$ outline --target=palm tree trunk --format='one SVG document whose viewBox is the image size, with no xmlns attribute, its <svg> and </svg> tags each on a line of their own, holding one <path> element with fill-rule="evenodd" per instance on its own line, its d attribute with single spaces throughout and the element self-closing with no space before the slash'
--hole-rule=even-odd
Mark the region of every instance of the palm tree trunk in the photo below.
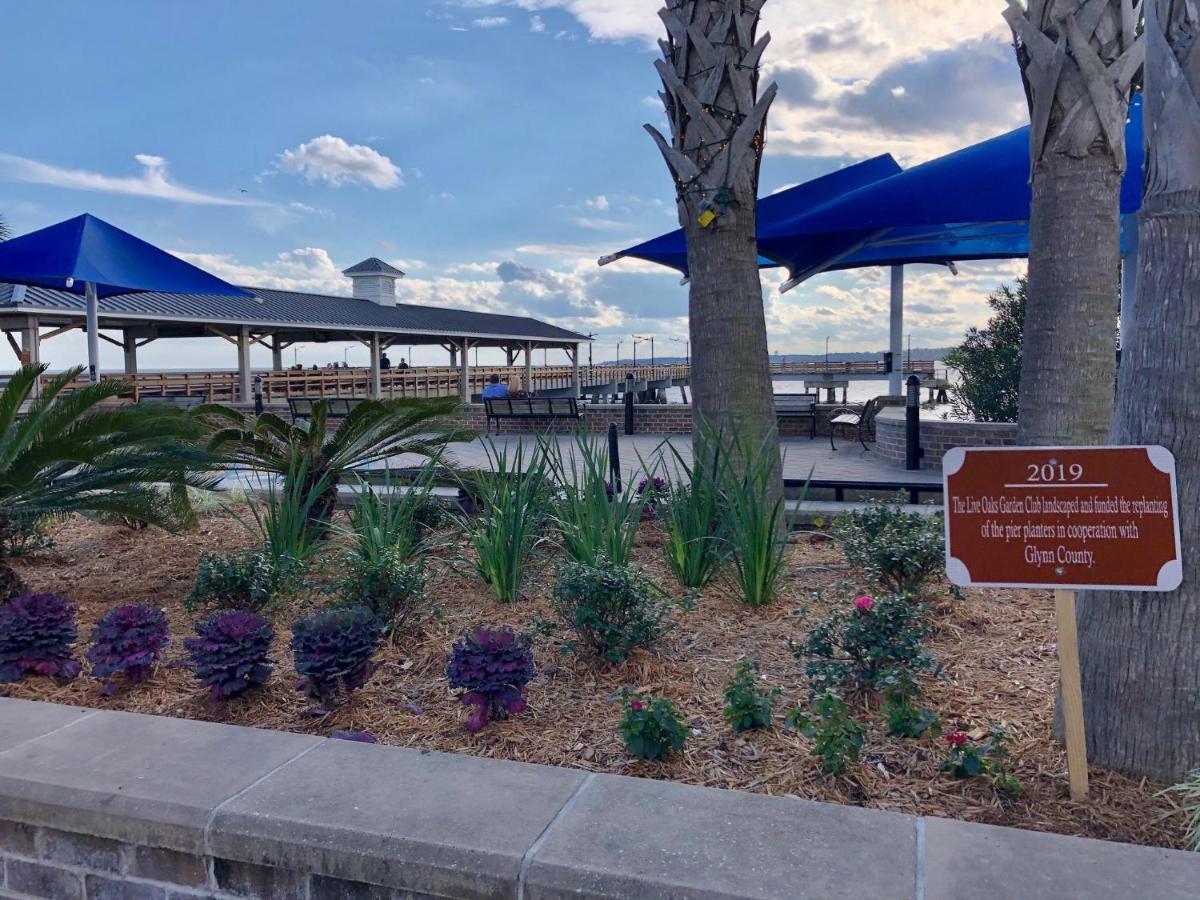
<svg viewBox="0 0 1200 900">
<path fill-rule="evenodd" d="M 1195 360 L 1200 341 L 1200 76 L 1200 55 L 1191 40 L 1200 30 L 1200 15 L 1195 4 L 1176 0 L 1157 0 L 1147 14 L 1146 108 L 1147 178 L 1141 217 L 1136 315 L 1124 334 L 1116 411 L 1111 437 L 1114 444 L 1163 444 L 1177 459 L 1178 511 L 1184 555 L 1184 580 L 1178 591 L 1163 595 L 1092 593 L 1079 606 L 1079 632 L 1089 756 L 1098 765 L 1176 781 L 1200 765 L 1200 568 L 1195 559 L 1200 536 L 1200 378 Z"/>
<path fill-rule="evenodd" d="M 1119 304 L 1120 225 L 1119 194 L 1122 176 L 1109 153 L 1081 157 L 1057 156 L 1042 163 L 1034 179 L 1031 218 L 1028 301 L 1024 331 L 1018 423 L 1019 444 L 1030 445 L 1102 444 L 1107 440 L 1114 399 L 1115 373 L 1115 333 Z"/>
<path fill-rule="evenodd" d="M 1030 227 L 1029 294 L 1023 352 L 1018 424 L 1018 442 L 1037 445 L 1100 443 L 1106 439 L 1113 401 L 1116 320 L 1118 315 L 1120 185 L 1126 165 L 1124 137 L 1133 80 L 1142 67 L 1144 44 L 1138 32 L 1141 0 L 1029 0 L 1028 9 L 1011 0 L 1005 17 L 1011 26 L 1030 108 L 1033 200 Z"/>
<path fill-rule="evenodd" d="M 661 95 L 671 127 L 670 142 L 651 126 L 646 126 L 661 150 L 675 181 L 680 222 L 687 234 L 691 285 L 689 304 L 695 430 L 718 429 L 730 447 L 735 437 L 742 448 L 763 449 L 779 458 L 756 238 L 756 206 L 767 115 L 777 89 L 774 83 L 759 95 L 759 67 L 770 36 L 757 37 L 762 0 L 678 0 L 660 11 L 669 39 L 659 42 L 665 58 L 656 63 L 665 88 Z M 782 494 L 781 467 L 776 463 L 774 491 Z"/>
</svg>

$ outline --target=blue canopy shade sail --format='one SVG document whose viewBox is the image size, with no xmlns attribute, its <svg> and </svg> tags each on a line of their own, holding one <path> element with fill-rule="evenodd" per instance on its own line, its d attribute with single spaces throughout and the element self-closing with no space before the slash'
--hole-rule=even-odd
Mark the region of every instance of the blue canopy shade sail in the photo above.
<svg viewBox="0 0 1200 900">
<path fill-rule="evenodd" d="M 1027 126 L 906 170 L 849 187 L 817 202 L 804 202 L 804 192 L 813 182 L 760 201 L 759 252 L 764 265 L 786 266 L 791 277 L 784 291 L 821 272 L 864 267 L 926 263 L 951 265 L 957 261 L 1026 258 L 1029 252 L 1028 226 L 1032 196 L 1030 185 L 1030 130 Z M 1128 165 L 1121 192 L 1121 215 L 1133 216 L 1141 207 L 1144 157 L 1141 97 L 1136 97 L 1131 107 L 1127 133 Z M 686 259 L 686 243 L 679 231 L 614 256 L 636 256 L 672 266 L 670 260 L 654 257 L 653 251 L 678 236 L 674 259 Z M 1123 231 L 1123 245 L 1133 232 L 1128 221 Z M 853 172 L 854 166 L 827 178 Z M 780 197 L 771 208 L 765 204 Z M 789 194 L 801 199 L 788 202 Z"/>
<path fill-rule="evenodd" d="M 88 284 L 94 285 L 97 296 L 102 297 L 145 291 L 186 294 L 253 297 L 252 293 L 232 285 L 90 214 L 85 214 L 49 227 L 0 243 L 0 282 L 48 287 L 84 294 Z"/>
<path fill-rule="evenodd" d="M 98 298 L 145 291 L 169 293 L 229 296 L 253 298 L 253 293 L 236 287 L 156 247 L 89 214 L 85 214 L 49 227 L 0 243 L 0 282 L 60 289 L 85 295 L 90 381 L 99 381 L 99 325 Z"/>
<path fill-rule="evenodd" d="M 882 155 L 758 200 L 758 220 L 761 226 L 765 222 L 785 221 L 800 217 L 806 212 L 858 188 L 883 180 L 903 171 L 891 155 Z M 686 235 L 682 228 L 600 260 L 602 266 L 623 258 L 639 258 L 676 269 L 685 275 L 688 271 Z M 760 258 L 760 265 L 770 267 L 780 264 L 767 255 Z"/>
</svg>

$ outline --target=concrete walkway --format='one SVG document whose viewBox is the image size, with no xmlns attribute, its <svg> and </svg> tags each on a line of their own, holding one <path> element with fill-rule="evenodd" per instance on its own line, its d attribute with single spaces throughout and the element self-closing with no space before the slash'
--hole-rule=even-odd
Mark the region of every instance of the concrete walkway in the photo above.
<svg viewBox="0 0 1200 900">
<path fill-rule="evenodd" d="M 0 699 L 0 896 L 63 898 L 309 898 L 479 898 L 671 900 L 1064 900 L 1195 899 L 1200 881 L 1200 855 L 797 800 L 451 754 L 433 753 L 195 721 Z"/>
</svg>

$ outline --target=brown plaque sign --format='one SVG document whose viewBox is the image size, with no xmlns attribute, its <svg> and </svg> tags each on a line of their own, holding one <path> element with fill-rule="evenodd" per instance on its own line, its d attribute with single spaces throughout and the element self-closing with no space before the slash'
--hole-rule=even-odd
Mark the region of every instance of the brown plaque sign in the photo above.
<svg viewBox="0 0 1200 900">
<path fill-rule="evenodd" d="M 1162 446 L 1102 447 L 952 449 L 944 459 L 947 576 L 955 585 L 982 587 L 1035 587 L 1076 590 L 1099 589 L 1170 591 L 1180 586 L 1183 572 L 1177 509 L 1174 456 Z"/>
</svg>

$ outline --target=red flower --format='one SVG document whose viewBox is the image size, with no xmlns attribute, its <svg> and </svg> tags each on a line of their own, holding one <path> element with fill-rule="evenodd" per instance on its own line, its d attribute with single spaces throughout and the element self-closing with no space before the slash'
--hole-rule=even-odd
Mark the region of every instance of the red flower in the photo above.
<svg viewBox="0 0 1200 900">
<path fill-rule="evenodd" d="M 866 613 L 870 612 L 874 605 L 874 601 L 872 597 L 865 595 L 857 598 L 854 602 L 856 609 L 862 613 Z"/>
<path fill-rule="evenodd" d="M 964 746 L 967 742 L 968 738 L 967 734 L 961 731 L 957 731 L 944 736 L 944 740 L 953 747 L 960 748 Z"/>
<path fill-rule="evenodd" d="M 635 700 L 631 702 L 631 707 L 632 711 L 636 712 L 640 712 L 642 709 L 642 702 Z"/>
</svg>

